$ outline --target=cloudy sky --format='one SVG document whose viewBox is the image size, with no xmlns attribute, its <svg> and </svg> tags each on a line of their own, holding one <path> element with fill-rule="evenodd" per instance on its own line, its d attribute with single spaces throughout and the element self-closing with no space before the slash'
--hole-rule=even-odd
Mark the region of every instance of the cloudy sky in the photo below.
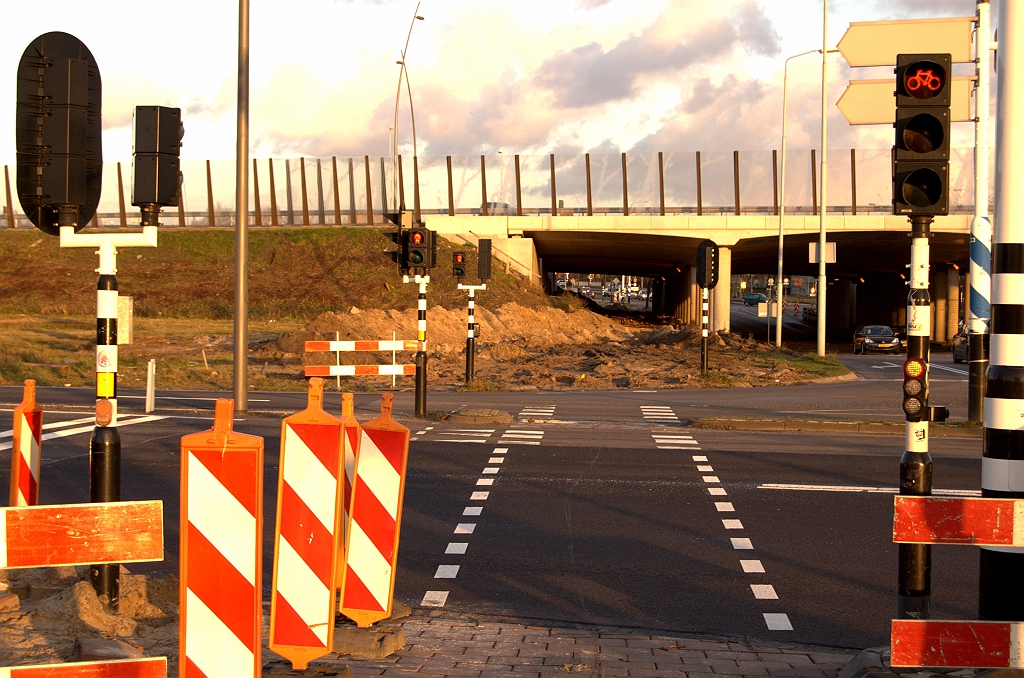
<svg viewBox="0 0 1024 678">
<path fill-rule="evenodd" d="M 625 151 L 758 150 L 778 148 L 781 129 L 782 67 L 786 56 L 822 47 L 822 0 L 423 0 L 408 50 L 420 155 Z M 186 127 L 183 159 L 234 158 L 238 3 L 231 0 L 103 0 L 36 3 L 3 0 L 0 30 L 0 163 L 14 163 L 15 69 L 25 47 L 38 34 L 62 30 L 78 36 L 92 50 L 103 75 L 104 160 L 131 159 L 131 116 L 135 105 L 181 106 Z M 400 52 L 416 5 L 415 0 L 251 0 L 251 154 L 261 157 L 385 154 L 393 121 Z M 831 0 L 828 45 L 833 48 L 851 21 L 974 14 L 974 0 Z M 820 117 L 820 56 L 810 55 L 791 62 L 790 81 L 791 148 L 809 148 L 818 144 Z M 892 144 L 890 126 L 850 127 L 833 105 L 829 108 L 829 145 L 834 148 L 886 148 Z M 886 77 L 886 68 L 851 73 L 839 55 L 831 55 L 829 98 L 834 104 L 851 78 Z M 405 153 L 412 154 L 407 103 L 403 92 L 398 134 Z M 973 133 L 969 125 L 959 125 L 953 144 L 968 145 Z"/>
</svg>

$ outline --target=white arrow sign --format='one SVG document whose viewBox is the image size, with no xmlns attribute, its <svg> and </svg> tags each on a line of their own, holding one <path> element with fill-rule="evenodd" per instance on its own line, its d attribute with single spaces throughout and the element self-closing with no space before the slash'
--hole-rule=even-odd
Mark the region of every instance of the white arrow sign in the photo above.
<svg viewBox="0 0 1024 678">
<path fill-rule="evenodd" d="M 976 17 L 951 17 L 947 18 L 865 22 L 852 22 L 837 46 L 851 67 L 896 66 L 896 54 L 928 53 L 933 54 L 951 53 L 953 63 L 974 62 L 971 48 L 972 28 Z"/>
<path fill-rule="evenodd" d="M 895 120 L 895 78 L 891 79 L 865 80 L 851 81 L 836 105 L 851 125 L 884 124 L 893 124 Z M 964 122 L 973 121 L 970 106 L 973 76 L 954 76 L 951 85 L 951 122 Z"/>
</svg>

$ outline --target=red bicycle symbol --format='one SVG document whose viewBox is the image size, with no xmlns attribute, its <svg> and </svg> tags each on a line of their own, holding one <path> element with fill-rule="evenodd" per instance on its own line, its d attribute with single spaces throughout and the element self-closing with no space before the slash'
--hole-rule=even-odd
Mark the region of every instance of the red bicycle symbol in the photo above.
<svg viewBox="0 0 1024 678">
<path fill-rule="evenodd" d="M 915 92 L 923 88 L 934 92 L 938 91 L 942 86 L 942 79 L 934 74 L 932 69 L 919 69 L 917 72 L 906 79 L 906 86 L 908 91 Z"/>
</svg>

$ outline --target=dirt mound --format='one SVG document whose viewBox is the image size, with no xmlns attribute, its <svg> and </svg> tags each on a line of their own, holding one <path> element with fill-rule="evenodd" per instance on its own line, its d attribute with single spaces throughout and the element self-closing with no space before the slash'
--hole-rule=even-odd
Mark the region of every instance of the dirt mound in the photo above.
<svg viewBox="0 0 1024 678">
<path fill-rule="evenodd" d="M 171 664 L 176 665 L 178 634 L 178 582 L 176 576 L 154 579 L 144 575 L 133 575 L 122 569 L 120 580 L 120 605 L 118 614 L 106 613 L 87 577 L 87 568 L 63 567 L 0 571 L 0 583 L 22 597 L 20 610 L 0 614 L 0 667 L 68 661 L 72 659 L 76 637 L 95 637 L 116 638 L 141 650 L 145 656 L 167 656 L 169 661 L 169 675 L 173 675 Z"/>
</svg>

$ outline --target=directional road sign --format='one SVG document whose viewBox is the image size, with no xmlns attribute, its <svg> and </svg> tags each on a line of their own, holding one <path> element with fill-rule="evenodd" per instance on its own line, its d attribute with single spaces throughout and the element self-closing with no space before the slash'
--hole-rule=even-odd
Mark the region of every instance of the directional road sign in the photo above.
<svg viewBox="0 0 1024 678">
<path fill-rule="evenodd" d="M 896 66 L 896 54 L 923 53 L 950 53 L 954 63 L 965 63 L 974 61 L 971 48 L 972 29 L 975 16 L 927 19 L 861 22 L 852 22 L 837 46 L 851 67 Z"/>
<path fill-rule="evenodd" d="M 836 105 L 851 125 L 886 124 L 892 125 L 895 118 L 895 78 L 887 79 L 861 80 L 851 81 Z M 952 80 L 951 99 L 951 121 L 956 122 L 964 122 L 973 121 L 970 106 L 973 76 L 954 76 Z"/>
</svg>

